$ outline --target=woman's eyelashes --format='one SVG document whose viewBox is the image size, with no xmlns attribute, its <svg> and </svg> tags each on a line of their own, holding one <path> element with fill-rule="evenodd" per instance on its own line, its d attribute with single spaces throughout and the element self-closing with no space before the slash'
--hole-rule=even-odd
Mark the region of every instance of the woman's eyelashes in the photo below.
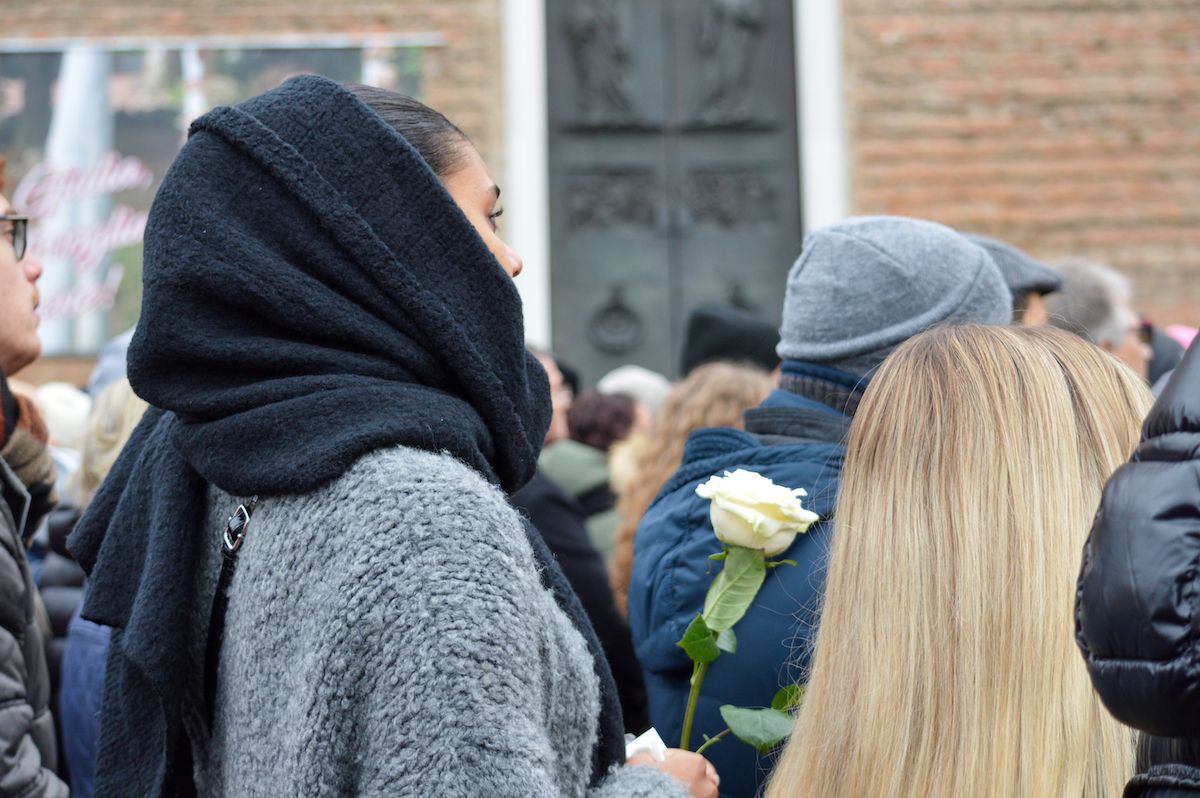
<svg viewBox="0 0 1200 798">
<path fill-rule="evenodd" d="M 497 226 L 497 220 L 502 216 L 504 212 L 503 208 L 497 207 L 488 217 L 487 216 L 494 230 Z"/>
</svg>

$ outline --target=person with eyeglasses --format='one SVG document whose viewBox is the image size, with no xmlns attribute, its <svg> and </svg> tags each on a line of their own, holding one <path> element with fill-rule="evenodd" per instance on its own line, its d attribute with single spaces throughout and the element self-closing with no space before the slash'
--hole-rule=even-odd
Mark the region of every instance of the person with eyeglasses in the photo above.
<svg viewBox="0 0 1200 798">
<path fill-rule="evenodd" d="M 53 463 L 47 445 L 47 430 L 32 400 L 11 390 L 7 378 L 38 358 L 41 348 L 37 333 L 38 280 L 42 270 L 39 262 L 26 249 L 28 219 L 16 213 L 7 199 L 0 194 L 0 794 L 48 798 L 68 795 L 68 788 L 56 773 L 58 755 L 50 706 L 50 685 L 43 637 L 36 619 L 39 599 L 24 552 L 26 541 L 55 502 Z M 4 178 L 4 159 L 0 156 L 0 189 Z"/>
<path fill-rule="evenodd" d="M 28 217 L 16 213 L 7 199 L 0 195 L 0 236 L 5 244 L 0 247 L 0 368 L 9 376 L 34 360 L 40 354 L 41 346 L 37 334 L 38 317 L 36 311 L 39 300 L 39 294 L 36 284 L 42 273 L 42 266 L 39 260 L 27 251 L 27 239 Z"/>
</svg>

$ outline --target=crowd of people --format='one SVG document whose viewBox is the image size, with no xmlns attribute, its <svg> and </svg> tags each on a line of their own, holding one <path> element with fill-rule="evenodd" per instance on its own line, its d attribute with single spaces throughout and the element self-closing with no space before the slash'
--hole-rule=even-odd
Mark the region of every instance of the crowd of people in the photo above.
<svg viewBox="0 0 1200 798">
<path fill-rule="evenodd" d="M 1177 796 L 1200 793 L 1200 574 L 1200 359 L 1193 329 L 1156 326 L 1137 313 L 1129 280 L 1108 266 L 1076 259 L 1046 265 L 1004 242 L 916 218 L 858 216 L 810 233 L 787 276 L 779 326 L 732 307 L 703 306 L 690 313 L 677 381 L 632 364 L 585 385 L 570 363 L 526 345 L 516 279 L 524 264 L 497 232 L 499 190 L 471 141 L 439 112 L 396 93 L 304 75 L 248 101 L 201 116 L 158 191 L 145 235 L 143 305 L 137 328 L 107 348 L 88 387 L 22 384 L 19 371 L 37 358 L 38 260 L 26 251 L 27 220 L 0 196 L 0 796 L 589 796 L 593 798 L 808 796 Z M 713 662 L 692 707 L 693 662 L 679 642 L 701 609 L 722 555 L 699 484 L 740 468 L 797 490 L 820 520 L 791 543 L 736 626 L 736 651 Z M 782 688 L 803 687 L 787 742 L 765 753 L 726 734 L 723 707 L 768 707 Z M 669 746 L 679 742 L 686 711 L 706 749 L 627 753 L 627 742 L 652 727 Z"/>
</svg>

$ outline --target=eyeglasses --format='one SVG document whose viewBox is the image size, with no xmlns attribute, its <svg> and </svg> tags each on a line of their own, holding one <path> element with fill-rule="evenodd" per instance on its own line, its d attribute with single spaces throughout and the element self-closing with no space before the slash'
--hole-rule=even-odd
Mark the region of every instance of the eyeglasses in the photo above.
<svg viewBox="0 0 1200 798">
<path fill-rule="evenodd" d="M 27 230 L 29 217 L 24 215 L 0 215 L 0 223 L 7 223 L 11 224 L 12 239 L 12 245 L 16 260 L 19 261 L 23 258 L 26 250 L 27 238 Z M 5 229 L 4 233 L 9 232 Z"/>
</svg>

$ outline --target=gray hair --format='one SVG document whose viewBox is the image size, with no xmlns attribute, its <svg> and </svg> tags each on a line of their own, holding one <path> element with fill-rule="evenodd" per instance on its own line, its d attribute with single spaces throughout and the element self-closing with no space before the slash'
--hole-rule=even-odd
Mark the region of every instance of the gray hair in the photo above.
<svg viewBox="0 0 1200 798">
<path fill-rule="evenodd" d="M 1046 306 L 1051 325 L 1074 333 L 1096 344 L 1117 347 L 1122 344 L 1132 322 L 1132 293 L 1129 279 L 1112 268 L 1077 258 L 1056 263 L 1054 268 L 1061 275 L 1063 282 L 1061 290 L 1046 297 Z"/>
</svg>

